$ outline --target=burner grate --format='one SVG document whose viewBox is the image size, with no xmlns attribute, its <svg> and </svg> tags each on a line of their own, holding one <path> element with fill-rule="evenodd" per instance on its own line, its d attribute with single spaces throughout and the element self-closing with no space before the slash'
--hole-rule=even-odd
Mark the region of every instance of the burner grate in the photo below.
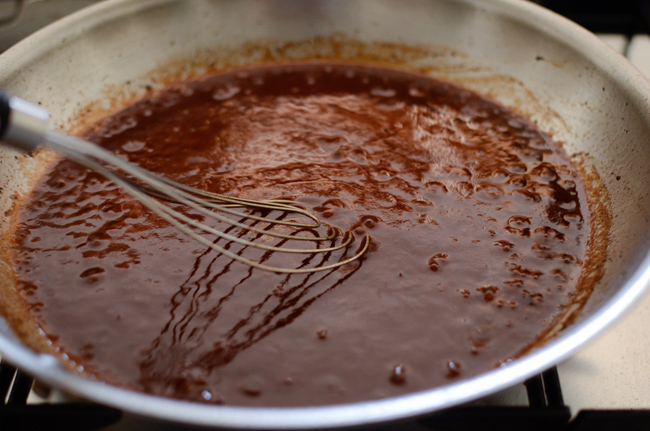
<svg viewBox="0 0 650 431">
<path fill-rule="evenodd" d="M 120 411 L 109 408 L 87 403 L 57 403 L 27 404 L 28 397 L 34 385 L 34 379 L 0 359 L 0 396 L 3 401 L 0 405 L 0 429 L 28 431 L 33 430 L 53 430 L 64 429 L 68 431 L 92 431 L 99 430 L 117 422 L 121 419 L 122 415 Z"/>
<path fill-rule="evenodd" d="M 523 429 L 530 431 L 608 431 L 615 429 L 630 431 L 647 431 L 650 427 L 650 410 L 582 410 L 572 421 L 570 408 L 564 404 L 558 372 L 555 367 L 530 379 L 525 382 L 529 406 L 468 406 L 455 408 L 419 419 L 371 427 L 376 431 L 400 430 L 427 431 L 469 431 L 482 430 L 519 431 Z M 81 402 L 28 404 L 28 396 L 34 385 L 33 379 L 5 362 L 0 361 L 0 392 L 3 402 L 0 406 L 0 423 L 3 429 L 37 430 L 98 431 L 118 424 L 124 415 L 119 410 Z M 169 430 L 181 430 L 171 425 L 157 424 Z"/>
<path fill-rule="evenodd" d="M 530 379 L 525 382 L 529 406 L 495 406 L 483 407 L 479 406 L 459 407 L 418 420 L 432 431 L 461 431 L 478 430 L 520 431 L 524 429 L 528 431 L 568 430 L 571 414 L 569 407 L 564 404 L 559 378 L 556 367 L 549 370 Z M 575 431 L 584 431 L 581 427 Z"/>
</svg>

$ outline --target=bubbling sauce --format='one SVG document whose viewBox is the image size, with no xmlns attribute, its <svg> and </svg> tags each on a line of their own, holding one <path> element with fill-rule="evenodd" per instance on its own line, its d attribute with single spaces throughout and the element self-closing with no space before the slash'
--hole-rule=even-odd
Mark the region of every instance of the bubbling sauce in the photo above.
<svg viewBox="0 0 650 431">
<path fill-rule="evenodd" d="M 150 94 L 92 127 L 84 137 L 147 169 L 194 187 L 251 198 L 291 198 L 303 204 L 329 225 L 355 231 L 357 246 L 365 234 L 372 236 L 372 248 L 361 260 L 336 270 L 300 275 L 277 274 L 250 268 L 183 236 L 99 174 L 63 159 L 51 166 L 22 208 L 15 238 L 14 264 L 22 294 L 35 320 L 62 355 L 95 379 L 153 394 L 210 403 L 257 406 L 321 405 L 382 398 L 431 388 L 482 373 L 526 352 L 554 324 L 583 288 L 579 281 L 588 259 L 589 222 L 586 193 L 577 171 L 561 147 L 522 116 L 459 86 L 408 72 L 351 64 L 300 63 L 233 70 L 177 84 Z M 294 267 L 336 262 L 342 254 L 299 256 L 256 252 L 220 240 L 220 244 L 268 263 Z"/>
</svg>

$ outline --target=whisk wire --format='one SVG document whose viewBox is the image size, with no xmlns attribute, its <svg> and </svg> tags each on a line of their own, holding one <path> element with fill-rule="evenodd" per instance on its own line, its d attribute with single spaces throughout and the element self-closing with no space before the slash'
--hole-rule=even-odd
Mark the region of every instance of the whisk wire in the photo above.
<svg viewBox="0 0 650 431">
<path fill-rule="evenodd" d="M 297 240 L 320 241 L 330 240 L 337 236 L 337 232 L 332 228 L 328 229 L 328 235 L 325 237 L 303 237 L 271 231 L 263 230 L 250 225 L 244 224 L 222 216 L 211 211 L 207 211 L 205 208 L 215 209 L 232 215 L 277 225 L 281 225 L 304 228 L 315 228 L 320 227 L 320 222 L 312 224 L 300 223 L 256 216 L 251 214 L 233 210 L 229 207 L 224 208 L 222 205 L 217 204 L 210 200 L 200 199 L 193 195 L 199 192 L 209 196 L 210 194 L 199 190 L 195 190 L 183 185 L 183 190 L 190 190 L 191 192 L 185 193 L 172 188 L 163 193 L 156 191 L 149 192 L 152 187 L 142 187 L 133 183 L 135 187 L 145 191 L 149 195 L 154 195 L 159 198 L 187 205 L 207 216 L 235 225 L 243 229 L 279 238 L 283 238 Z M 264 201 L 250 201 L 257 202 L 256 208 L 263 208 L 266 210 L 272 210 L 302 214 L 318 221 L 313 214 L 299 208 L 288 205 L 260 205 L 259 203 Z M 166 179 L 156 178 L 166 184 L 179 184 Z M 254 205 L 246 205 L 242 203 L 237 205 L 251 207 Z M 173 200 L 168 198 L 174 196 Z"/>
<path fill-rule="evenodd" d="M 121 187 L 153 212 L 185 234 L 202 244 L 228 257 L 257 268 L 280 273 L 307 273 L 337 268 L 359 259 L 369 249 L 370 237 L 366 235 L 354 256 L 328 265 L 306 268 L 281 268 L 259 263 L 228 250 L 196 232 L 193 228 L 212 234 L 224 239 L 244 245 L 275 252 L 298 253 L 327 253 L 347 248 L 354 240 L 354 235 L 349 231 L 344 234 L 340 244 L 328 247 L 319 247 L 320 242 L 335 239 L 338 234 L 336 229 L 329 227 L 327 236 L 298 236 L 259 228 L 232 219 L 219 213 L 223 212 L 231 215 L 276 225 L 282 225 L 298 228 L 314 229 L 320 227 L 321 223 L 316 216 L 289 200 L 263 200 L 259 201 L 233 197 L 200 190 L 160 177 L 152 173 L 136 167 L 112 153 L 80 139 L 47 131 L 45 137 L 50 148 L 61 153 L 70 159 L 97 171 Z M 208 217 L 255 233 L 289 240 L 312 241 L 317 243 L 316 248 L 287 248 L 254 242 L 244 238 L 231 235 L 200 222 L 162 203 L 161 200 L 182 204 Z M 304 223 L 274 219 L 234 210 L 242 207 L 271 211 L 291 212 L 311 219 L 312 223 Z M 106 167 L 103 163 L 114 166 L 142 183 L 141 184 Z"/>
<path fill-rule="evenodd" d="M 219 209 L 240 207 L 255 208 L 265 210 L 272 210 L 285 211 L 296 213 L 311 219 L 315 223 L 309 224 L 289 221 L 273 220 L 275 224 L 281 224 L 291 226 L 311 228 L 318 228 L 321 224 L 315 215 L 300 207 L 298 203 L 288 200 L 277 199 L 265 200 L 255 200 L 236 197 L 205 191 L 187 186 L 162 177 L 159 180 L 173 187 L 185 190 L 186 192 L 206 198 L 202 202 L 210 202 L 219 205 Z M 252 215 L 247 215 L 247 218 L 255 219 L 261 221 L 269 221 L 269 219 Z M 240 215 L 244 213 L 235 213 Z"/>
</svg>

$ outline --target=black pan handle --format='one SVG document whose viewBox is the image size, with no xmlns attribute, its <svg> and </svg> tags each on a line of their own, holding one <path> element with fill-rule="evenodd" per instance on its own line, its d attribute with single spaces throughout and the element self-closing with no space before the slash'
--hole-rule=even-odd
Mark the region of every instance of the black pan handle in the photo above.
<svg viewBox="0 0 650 431">
<path fill-rule="evenodd" d="M 0 140 L 4 143 L 26 151 L 31 151 L 43 143 L 47 129 L 47 125 L 49 120 L 49 115 L 47 111 L 40 107 L 15 96 L 13 96 L 0 89 Z"/>
</svg>

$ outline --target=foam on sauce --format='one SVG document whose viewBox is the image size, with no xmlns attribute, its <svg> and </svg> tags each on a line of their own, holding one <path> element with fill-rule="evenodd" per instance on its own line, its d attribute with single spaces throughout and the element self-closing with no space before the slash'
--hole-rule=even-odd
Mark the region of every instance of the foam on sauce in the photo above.
<svg viewBox="0 0 650 431">
<path fill-rule="evenodd" d="M 307 206 L 329 225 L 354 229 L 358 243 L 365 232 L 373 236 L 372 249 L 360 261 L 337 270 L 305 275 L 283 275 L 252 269 L 184 237 L 101 176 L 64 159 L 51 168 L 21 210 L 14 259 L 21 292 L 38 324 L 61 352 L 100 380 L 150 393 L 205 402 L 258 406 L 320 405 L 381 398 L 426 389 L 482 373 L 527 350 L 573 301 L 586 258 L 590 232 L 586 195 L 576 169 L 562 149 L 524 117 L 470 91 L 420 75 L 362 65 L 313 63 L 269 66 L 236 70 L 177 84 L 123 109 L 88 131 L 85 137 L 152 171 L 193 186 L 244 197 L 291 197 Z M 285 267 L 335 262 L 342 254 L 303 256 L 258 253 L 221 242 L 245 255 Z"/>
</svg>

